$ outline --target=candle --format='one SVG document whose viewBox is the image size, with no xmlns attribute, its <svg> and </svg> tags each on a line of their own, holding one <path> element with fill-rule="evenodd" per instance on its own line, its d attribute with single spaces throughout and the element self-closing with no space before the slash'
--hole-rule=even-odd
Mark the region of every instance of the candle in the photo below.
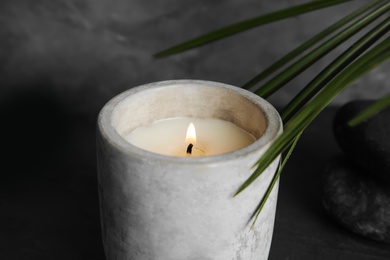
<svg viewBox="0 0 390 260">
<path fill-rule="evenodd" d="M 141 148 L 152 152 L 171 156 L 194 157 L 216 155 L 231 152 L 242 148 L 254 142 L 255 140 L 254 136 L 230 122 L 218 119 L 208 118 L 183 118 L 178 117 L 159 120 L 147 125 L 139 127 L 130 132 L 125 138 L 128 142 Z M 186 153 L 189 147 L 190 152 Z"/>
<path fill-rule="evenodd" d="M 279 164 L 277 159 L 243 192 L 233 198 L 234 191 L 253 173 L 255 163 L 282 131 L 282 123 L 277 111 L 265 100 L 246 90 L 216 82 L 187 80 L 175 80 L 148 84 L 123 92 L 108 102 L 100 112 L 97 125 L 97 156 L 98 184 L 103 244 L 107 260 L 122 259 L 149 259 L 153 260 L 202 259 L 224 260 L 229 259 L 266 260 L 270 249 L 276 205 L 278 184 L 276 183 L 255 225 L 251 227 L 251 217 L 266 191 Z"/>
</svg>

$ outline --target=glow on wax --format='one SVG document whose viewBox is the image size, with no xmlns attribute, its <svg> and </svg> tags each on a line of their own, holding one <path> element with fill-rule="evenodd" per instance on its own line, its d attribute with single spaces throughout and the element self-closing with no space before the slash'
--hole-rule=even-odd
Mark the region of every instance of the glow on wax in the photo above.
<svg viewBox="0 0 390 260">
<path fill-rule="evenodd" d="M 209 118 L 192 118 L 176 117 L 156 121 L 150 124 L 136 128 L 125 137 L 128 142 L 145 150 L 156 153 L 172 156 L 192 157 L 216 155 L 231 152 L 242 148 L 254 142 L 255 138 L 249 133 L 230 122 L 219 119 Z M 193 145 L 191 154 L 187 153 L 189 143 Z"/>
</svg>

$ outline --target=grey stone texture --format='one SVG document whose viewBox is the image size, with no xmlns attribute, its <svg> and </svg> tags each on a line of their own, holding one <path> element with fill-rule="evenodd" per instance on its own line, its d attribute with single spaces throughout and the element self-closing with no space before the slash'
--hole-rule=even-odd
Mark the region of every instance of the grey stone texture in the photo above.
<svg viewBox="0 0 390 260">
<path fill-rule="evenodd" d="M 169 0 L 162 1 L 124 0 L 2 0 L 0 6 L 0 102 L 25 93 L 38 92 L 48 96 L 70 113 L 97 113 L 106 101 L 122 91 L 141 84 L 168 79 L 195 79 L 210 80 L 240 86 L 279 57 L 316 33 L 366 1 L 355 1 L 257 28 L 188 52 L 159 60 L 153 59 L 152 54 L 188 39 L 232 23 L 304 2 L 295 0 L 271 1 L 244 0 L 240 1 L 226 0 L 211 1 Z M 363 78 L 337 98 L 336 105 L 355 98 L 378 98 L 390 90 L 387 75 L 390 63 L 386 63 Z M 344 48 L 340 48 L 314 66 L 305 74 L 292 81 L 289 87 L 269 99 L 276 106 L 284 104 L 323 67 Z"/>
<path fill-rule="evenodd" d="M 330 164 L 324 171 L 322 181 L 322 198 L 325 209 L 338 223 L 356 233 L 375 240 L 390 243 L 390 196 L 389 187 L 382 182 L 378 182 L 375 178 L 371 178 L 366 170 L 353 163 L 344 157 L 342 157 Z"/>
<path fill-rule="evenodd" d="M 378 178 L 380 182 L 386 182 L 390 188 L 390 107 L 379 112 L 367 120 L 354 127 L 350 127 L 347 122 L 370 105 L 374 102 L 373 101 L 361 100 L 355 100 L 346 104 L 340 108 L 335 117 L 333 125 L 334 136 L 343 152 L 358 166 L 366 171 L 374 178 Z"/>
</svg>

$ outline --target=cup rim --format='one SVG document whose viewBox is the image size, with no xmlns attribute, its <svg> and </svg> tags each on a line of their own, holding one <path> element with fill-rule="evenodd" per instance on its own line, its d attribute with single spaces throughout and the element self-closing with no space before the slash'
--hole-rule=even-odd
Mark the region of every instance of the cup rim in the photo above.
<svg viewBox="0 0 390 260">
<path fill-rule="evenodd" d="M 186 79 L 180 79 L 176 80 L 170 80 L 154 82 L 131 88 L 115 96 L 104 105 L 98 116 L 97 127 L 102 137 L 112 145 L 122 152 L 130 156 L 145 159 L 167 163 L 180 164 L 208 164 L 234 160 L 255 153 L 270 144 L 283 131 L 282 122 L 278 112 L 269 102 L 257 95 L 247 90 L 223 83 L 211 81 Z M 228 153 L 199 157 L 191 157 L 193 158 L 171 156 L 156 153 L 145 150 L 128 142 L 116 131 L 112 125 L 112 116 L 115 109 L 118 104 L 129 96 L 147 90 L 161 88 L 174 85 L 197 85 L 201 85 L 226 89 L 236 93 L 242 96 L 251 102 L 263 112 L 267 123 L 263 134 L 251 144 L 240 149 Z"/>
</svg>

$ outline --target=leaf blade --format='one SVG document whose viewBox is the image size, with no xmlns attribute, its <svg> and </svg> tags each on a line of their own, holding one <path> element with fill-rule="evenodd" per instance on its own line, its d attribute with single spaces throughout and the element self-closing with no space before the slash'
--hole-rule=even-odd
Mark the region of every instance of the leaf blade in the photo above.
<svg viewBox="0 0 390 260">
<path fill-rule="evenodd" d="M 352 0 L 322 0 L 318 1 L 315 1 L 292 7 L 284 9 L 264 15 L 263 15 L 227 26 L 205 34 L 190 40 L 167 49 L 159 52 L 153 55 L 156 58 L 160 58 L 183 52 L 187 50 L 195 48 L 241 32 L 263 25 L 294 16 L 319 9 L 334 5 L 340 4 Z"/>
<path fill-rule="evenodd" d="M 252 87 L 269 76 L 283 66 L 316 44 L 357 17 L 366 12 L 374 6 L 383 1 L 384 0 L 375 0 L 365 5 L 351 13 L 341 19 L 314 36 L 288 53 L 268 67 L 250 80 L 241 87 L 247 89 Z"/>
<path fill-rule="evenodd" d="M 281 113 L 281 117 L 284 122 L 290 118 L 297 111 L 326 85 L 331 79 L 333 77 L 357 58 L 361 54 L 365 51 L 390 30 L 390 19 L 389 17 L 383 21 L 358 40 L 349 48 L 339 56 L 324 69 L 306 86 L 288 103 Z"/>
<path fill-rule="evenodd" d="M 233 196 L 236 196 L 244 190 L 269 166 L 276 157 L 287 149 L 299 132 L 303 131 L 318 115 L 331 101 L 338 93 L 348 86 L 359 77 L 376 67 L 381 63 L 390 58 L 390 37 L 387 37 L 385 40 L 366 53 L 338 75 L 316 96 L 295 116 L 286 124 L 284 132 L 279 136 L 271 146 L 256 163 L 258 166 L 254 172 L 238 189 Z"/>
<path fill-rule="evenodd" d="M 261 96 L 264 98 L 268 97 L 290 81 L 315 62 L 324 56 L 343 42 L 350 37 L 355 34 L 366 26 L 374 21 L 390 9 L 390 2 L 388 2 L 383 5 L 377 8 L 365 17 L 353 24 L 349 26 L 341 32 L 335 36 L 328 40 L 320 46 L 313 50 L 297 61 L 292 64 L 282 72 L 278 74 L 255 91 L 256 94 Z"/>
<path fill-rule="evenodd" d="M 388 95 L 387 95 L 381 99 L 380 99 L 357 115 L 350 120 L 348 121 L 348 125 L 352 127 L 354 127 L 368 119 L 373 116 L 380 111 L 390 106 L 390 94 Z"/>
<path fill-rule="evenodd" d="M 263 197 L 255 210 L 253 216 L 252 214 L 251 220 L 254 216 L 254 220 L 252 224 L 252 228 L 254 226 L 257 220 L 259 215 L 262 210 L 272 191 L 276 183 L 280 176 L 280 175 L 284 168 L 292 153 L 295 148 L 297 143 L 301 136 L 303 132 L 304 131 L 301 131 L 294 140 L 280 166 L 276 173 L 274 175 L 269 186 L 268 187 Z"/>
</svg>

